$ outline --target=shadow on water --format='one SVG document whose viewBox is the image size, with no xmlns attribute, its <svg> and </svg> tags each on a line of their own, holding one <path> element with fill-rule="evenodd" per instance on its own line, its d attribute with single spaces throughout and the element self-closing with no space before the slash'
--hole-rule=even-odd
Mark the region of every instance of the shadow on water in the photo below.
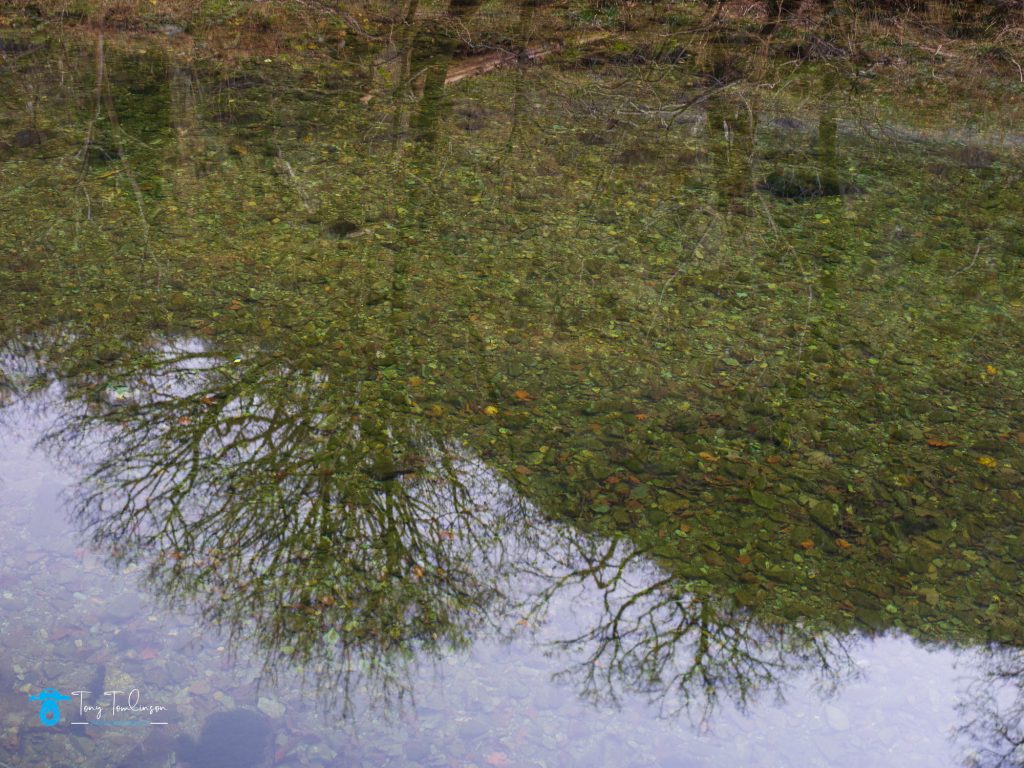
<svg viewBox="0 0 1024 768">
<path fill-rule="evenodd" d="M 127 53 L 102 42 L 83 50 L 31 50 L 1 73 L 23 106 L 3 106 L 0 422 L 4 427 L 4 633 L 2 760 L 103 764 L 467 765 L 864 765 L 891 765 L 1020 764 L 1021 399 L 1017 366 L 1021 305 L 1019 147 L 997 127 L 959 135 L 893 109 L 852 74 L 830 64 L 762 88 L 775 71 L 768 46 L 752 53 L 715 41 L 697 55 L 623 59 L 540 37 L 545 8 L 524 3 L 505 20 L 516 44 L 469 59 L 479 4 L 462 2 L 425 21 L 414 10 L 382 46 L 307 69 L 252 62 L 228 74 L 176 52 Z M 170 704 L 168 733 L 90 735 L 32 724 L 21 695 L 42 686 L 139 686 Z"/>
</svg>

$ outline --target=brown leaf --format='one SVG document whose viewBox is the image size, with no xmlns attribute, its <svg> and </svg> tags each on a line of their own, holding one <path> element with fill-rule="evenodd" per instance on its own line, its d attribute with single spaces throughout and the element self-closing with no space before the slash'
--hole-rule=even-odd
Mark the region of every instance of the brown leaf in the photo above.
<svg viewBox="0 0 1024 768">
<path fill-rule="evenodd" d="M 809 539 L 799 542 L 799 546 L 804 549 L 807 550 L 813 549 L 815 545 L 813 541 Z"/>
<path fill-rule="evenodd" d="M 839 548 L 844 550 L 848 550 L 852 548 L 852 544 L 846 540 L 842 538 L 836 538 L 835 543 Z"/>
<path fill-rule="evenodd" d="M 938 448 L 944 448 L 953 446 L 955 443 L 935 438 L 931 438 L 927 440 L 927 444 L 931 447 Z"/>
</svg>

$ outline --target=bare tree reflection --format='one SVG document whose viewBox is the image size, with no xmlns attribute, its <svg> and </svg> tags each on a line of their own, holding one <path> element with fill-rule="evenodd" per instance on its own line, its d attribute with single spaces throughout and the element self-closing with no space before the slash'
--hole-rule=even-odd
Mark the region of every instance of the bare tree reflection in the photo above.
<svg viewBox="0 0 1024 768">
<path fill-rule="evenodd" d="M 566 662 L 558 677 L 574 684 L 582 698 L 616 704 L 638 694 L 658 704 L 667 717 L 687 713 L 704 724 L 725 700 L 744 710 L 764 695 L 780 696 L 794 676 L 811 673 L 826 693 L 853 673 L 846 641 L 796 624 L 775 624 L 722 596 L 694 588 L 623 540 L 608 540 L 555 521 L 538 524 L 537 513 L 493 474 L 380 390 L 379 383 L 346 370 L 297 370 L 260 353 L 226 362 L 213 357 L 200 345 L 179 342 L 67 387 L 70 405 L 45 441 L 51 449 L 90 468 L 76 495 L 76 516 L 95 547 L 118 565 L 143 564 L 148 587 L 170 606 L 195 612 L 204 624 L 227 631 L 237 652 L 255 645 L 269 675 L 298 664 L 314 678 L 319 691 L 349 707 L 356 687 L 399 698 L 408 692 L 412 664 L 489 637 L 509 637 L 521 623 L 540 627 L 533 640 Z M 568 605 L 577 613 L 569 624 L 551 619 Z"/>
<path fill-rule="evenodd" d="M 622 542 L 577 536 L 551 548 L 558 560 L 540 589 L 530 597 L 529 611 L 538 619 L 559 593 L 597 594 L 599 602 L 571 636 L 557 638 L 550 644 L 572 661 L 559 676 L 574 682 L 584 699 L 618 705 L 624 696 L 638 694 L 657 704 L 665 716 L 687 715 L 706 726 L 724 700 L 744 712 L 765 694 L 782 700 L 787 684 L 803 673 L 812 675 L 822 695 L 829 695 L 843 682 L 858 674 L 849 652 L 854 639 L 792 623 L 770 622 L 725 597 L 701 590 L 653 563 L 644 552 Z"/>
<path fill-rule="evenodd" d="M 968 685 L 958 710 L 963 722 L 956 733 L 958 737 L 971 746 L 968 764 L 978 768 L 1018 768 L 1024 765 L 1024 650 L 992 644 L 978 654 L 978 676 Z"/>
<path fill-rule="evenodd" d="M 369 386 L 357 378 L 271 365 L 264 361 L 219 363 L 187 344 L 172 350 L 158 368 L 140 371 L 112 387 L 92 387 L 92 402 L 65 415 L 47 441 L 65 455 L 74 455 L 91 466 L 89 477 L 79 488 L 75 512 L 94 545 L 116 563 L 145 562 L 150 587 L 173 607 L 196 607 L 203 619 L 239 638 L 253 637 L 264 651 L 268 672 L 283 659 L 315 669 L 320 686 L 348 690 L 349 672 L 365 668 L 381 673 L 410 653 L 465 645 L 480 614 L 498 610 L 504 568 L 499 526 L 483 522 L 464 484 L 478 470 L 395 408 L 367 401 Z M 326 685 L 328 669 L 341 674 Z M 400 674 L 381 681 L 398 685 Z"/>
</svg>

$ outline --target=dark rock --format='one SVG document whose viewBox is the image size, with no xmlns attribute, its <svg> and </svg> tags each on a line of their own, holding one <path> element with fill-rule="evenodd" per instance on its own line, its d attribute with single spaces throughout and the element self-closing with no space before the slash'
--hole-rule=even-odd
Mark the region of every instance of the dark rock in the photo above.
<svg viewBox="0 0 1024 768">
<path fill-rule="evenodd" d="M 15 147 L 20 148 L 26 148 L 40 145 L 46 140 L 47 136 L 46 132 L 33 129 L 23 129 L 14 134 L 10 143 Z"/>
<path fill-rule="evenodd" d="M 637 146 L 625 150 L 620 153 L 612 160 L 615 164 L 627 166 L 646 164 L 651 164 L 657 161 L 659 157 L 658 153 L 651 147 L 641 146 Z"/>
<path fill-rule="evenodd" d="M 213 713 L 205 719 L 198 743 L 186 736 L 180 736 L 176 744 L 176 754 L 179 764 L 183 762 L 190 768 L 261 768 L 270 764 L 272 740 L 272 729 L 269 719 L 257 712 L 246 709 L 237 709 Z"/>
<path fill-rule="evenodd" d="M 360 229 L 359 225 L 347 220 L 343 218 L 338 218 L 326 227 L 327 234 L 333 237 L 340 238 L 346 237 L 356 232 Z"/>
<path fill-rule="evenodd" d="M 801 199 L 856 194 L 862 191 L 857 185 L 841 178 L 833 171 L 828 170 L 822 171 L 799 169 L 772 170 L 759 187 L 778 198 L 789 199 Z"/>
</svg>

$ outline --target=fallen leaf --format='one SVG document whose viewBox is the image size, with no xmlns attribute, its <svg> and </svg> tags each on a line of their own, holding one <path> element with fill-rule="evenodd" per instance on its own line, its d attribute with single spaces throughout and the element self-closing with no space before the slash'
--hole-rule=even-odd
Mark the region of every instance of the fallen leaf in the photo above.
<svg viewBox="0 0 1024 768">
<path fill-rule="evenodd" d="M 753 559 L 749 555 L 744 553 L 737 556 L 737 561 L 743 565 L 747 565 L 751 563 Z"/>
<path fill-rule="evenodd" d="M 237 311 L 242 309 L 244 305 L 238 300 L 234 299 L 227 305 L 226 309 L 233 311 Z"/>
<path fill-rule="evenodd" d="M 498 412 L 498 408 L 493 405 L 488 405 L 483 409 L 483 413 L 487 415 L 496 415 Z"/>
<path fill-rule="evenodd" d="M 986 370 L 985 368 L 986 373 L 990 376 L 996 376 L 998 373 L 998 369 L 990 364 L 986 366 Z"/>
<path fill-rule="evenodd" d="M 422 566 L 418 565 L 414 565 L 411 570 L 412 574 L 414 578 L 418 579 L 422 578 L 425 572 Z"/>
<path fill-rule="evenodd" d="M 521 465 L 515 467 L 514 471 L 518 474 L 522 476 L 526 476 L 532 474 L 532 471 L 528 467 Z"/>
<path fill-rule="evenodd" d="M 533 399 L 532 395 L 527 391 L 523 389 L 518 389 L 514 391 L 514 396 L 519 400 L 524 401 L 528 401 Z"/>
<path fill-rule="evenodd" d="M 835 543 L 839 548 L 844 550 L 848 550 L 852 548 L 852 544 L 846 540 L 842 538 L 836 538 Z"/>
<path fill-rule="evenodd" d="M 703 460 L 713 462 L 719 460 L 716 456 L 706 451 L 703 451 L 698 453 L 699 458 Z"/>
<path fill-rule="evenodd" d="M 507 766 L 509 763 L 507 756 L 501 752 L 493 752 L 486 757 L 486 761 L 489 765 L 496 766 Z"/>
<path fill-rule="evenodd" d="M 998 465 L 998 461 L 994 458 L 990 456 L 983 456 L 978 459 L 979 463 L 986 467 L 991 468 L 996 468 Z"/>
<path fill-rule="evenodd" d="M 812 540 L 807 539 L 799 542 L 799 546 L 804 549 L 807 550 L 813 549 L 815 545 Z"/>
<path fill-rule="evenodd" d="M 952 442 L 934 438 L 932 438 L 927 440 L 927 444 L 932 447 L 939 448 L 944 448 L 956 445 Z"/>
<path fill-rule="evenodd" d="M 639 421 L 644 421 L 648 419 L 649 417 L 647 414 L 643 413 L 638 413 L 636 414 L 635 415 L 635 419 Z"/>
<path fill-rule="evenodd" d="M 178 424 L 183 426 L 187 426 L 192 423 L 192 419 L 188 416 L 181 416 L 178 420 Z"/>
</svg>

